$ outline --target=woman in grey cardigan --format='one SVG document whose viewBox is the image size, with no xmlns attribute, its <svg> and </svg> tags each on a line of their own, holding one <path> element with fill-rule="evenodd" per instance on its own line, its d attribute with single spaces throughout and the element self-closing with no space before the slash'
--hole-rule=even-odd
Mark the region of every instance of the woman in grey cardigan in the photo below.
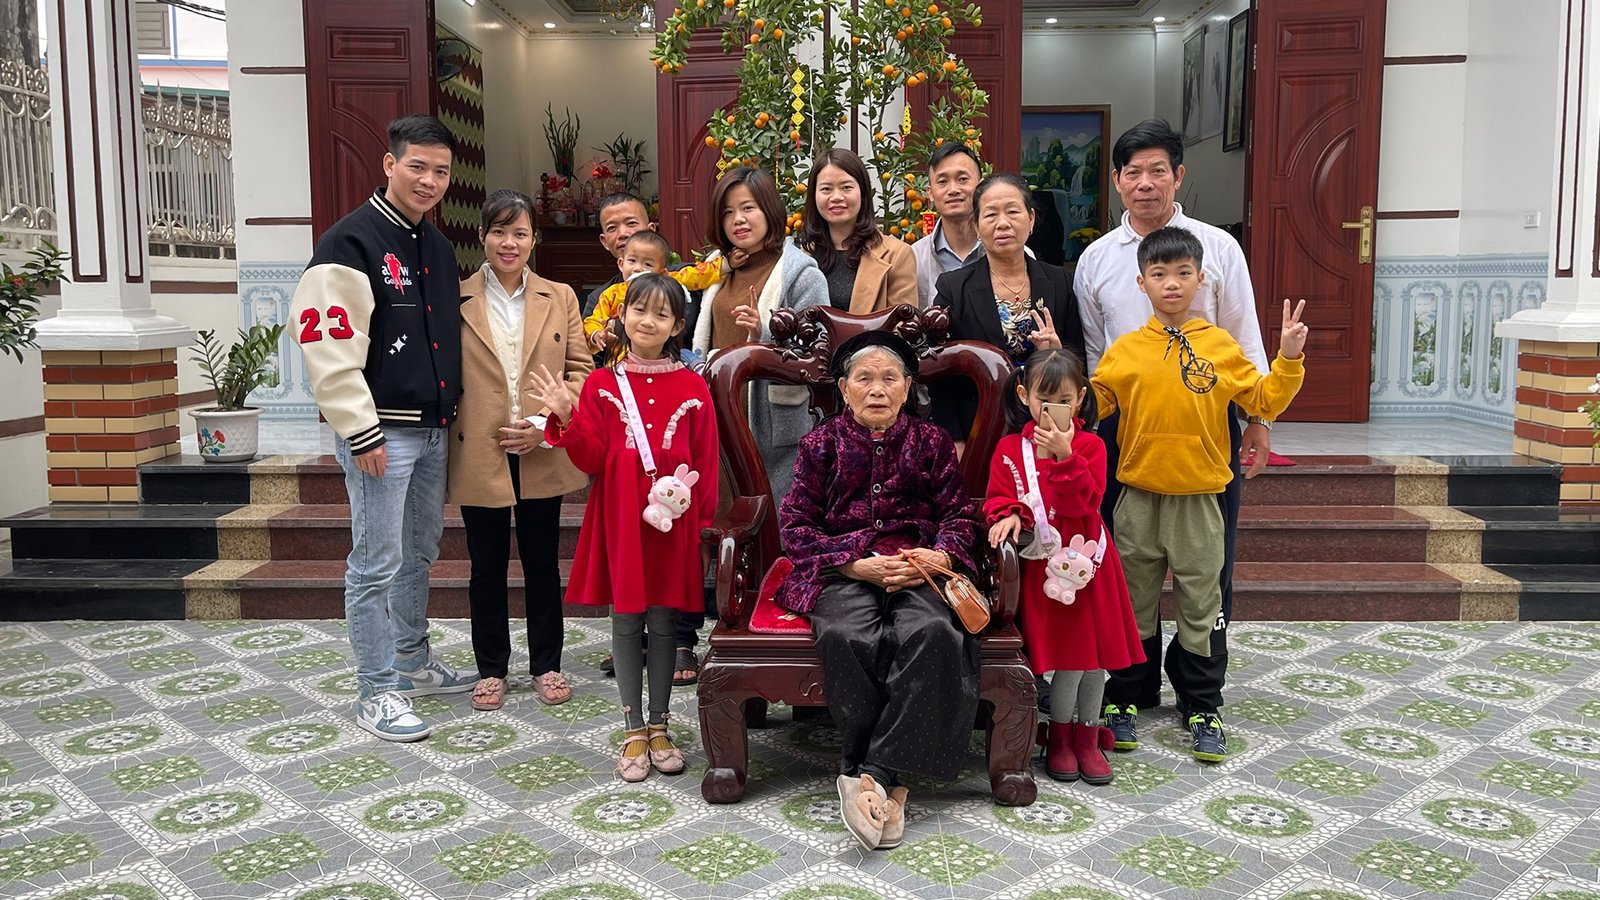
<svg viewBox="0 0 1600 900">
<path fill-rule="evenodd" d="M 800 309 L 829 303 L 827 282 L 813 258 L 799 249 L 784 233 L 785 211 L 773 180 L 762 170 L 741 166 L 728 172 L 715 186 L 711 207 L 715 214 L 707 233 L 708 241 L 719 248 L 725 261 L 722 282 L 705 290 L 694 334 L 694 349 L 709 354 L 735 343 L 771 340 L 770 316 L 778 308 Z M 812 427 L 806 388 L 755 382 L 751 384 L 750 423 L 767 468 L 774 503 L 781 502 L 791 485 L 798 442 Z"/>
</svg>

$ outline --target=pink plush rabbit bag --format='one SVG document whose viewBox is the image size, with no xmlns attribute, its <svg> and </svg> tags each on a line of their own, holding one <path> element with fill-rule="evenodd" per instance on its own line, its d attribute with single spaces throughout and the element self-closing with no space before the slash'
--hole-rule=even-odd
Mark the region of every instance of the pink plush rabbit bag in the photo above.
<svg viewBox="0 0 1600 900">
<path fill-rule="evenodd" d="M 1059 533 L 1050 522 L 1047 508 L 1040 488 L 1036 465 L 1036 454 L 1032 441 L 1024 437 L 1022 444 L 1028 494 L 1023 499 L 1029 504 L 1034 516 L 1034 540 L 1019 554 L 1025 558 L 1046 560 L 1044 576 L 1044 593 L 1049 598 L 1070 606 L 1075 600 L 1077 591 L 1085 588 L 1102 564 L 1108 542 L 1103 526 L 1097 540 L 1090 540 L 1081 535 L 1075 535 L 1063 545 Z"/>
<path fill-rule="evenodd" d="M 674 521 L 684 515 L 691 505 L 692 488 L 699 480 L 699 472 L 690 471 L 687 465 L 680 464 L 672 474 L 658 477 L 652 449 L 625 371 L 620 364 L 615 370 L 625 409 L 626 417 L 647 476 L 653 480 L 643 516 L 645 522 L 663 533 L 670 532 Z"/>
</svg>

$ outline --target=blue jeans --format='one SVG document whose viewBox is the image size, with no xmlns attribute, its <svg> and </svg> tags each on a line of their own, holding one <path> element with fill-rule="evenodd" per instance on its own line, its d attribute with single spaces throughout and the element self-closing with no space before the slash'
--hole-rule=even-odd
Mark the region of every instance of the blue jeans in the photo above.
<svg viewBox="0 0 1600 900">
<path fill-rule="evenodd" d="M 438 557 L 442 533 L 448 449 L 446 429 L 397 427 L 385 431 L 387 462 L 382 478 L 363 473 L 355 464 L 347 440 L 336 439 L 335 456 L 344 471 L 351 509 L 352 543 L 345 578 L 345 617 L 356 661 L 361 699 L 398 688 L 394 662 L 428 652 L 427 602 L 430 567 Z"/>
</svg>

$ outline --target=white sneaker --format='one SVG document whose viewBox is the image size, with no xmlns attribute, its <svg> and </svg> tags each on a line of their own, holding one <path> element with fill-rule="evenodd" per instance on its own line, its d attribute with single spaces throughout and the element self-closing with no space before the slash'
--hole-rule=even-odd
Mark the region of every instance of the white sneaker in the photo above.
<svg viewBox="0 0 1600 900">
<path fill-rule="evenodd" d="M 358 698 L 356 720 L 359 726 L 384 740 L 398 742 L 408 742 L 419 741 L 428 737 L 431 731 L 430 727 L 414 714 L 409 700 L 400 694 L 392 691 L 377 694 L 369 698 Z"/>
<path fill-rule="evenodd" d="M 406 697 L 413 697 L 429 695 L 462 693 L 473 691 L 480 676 L 476 671 L 461 672 L 439 660 L 431 654 L 422 657 L 417 669 L 407 671 L 397 659 L 395 666 L 398 683 L 397 692 Z"/>
</svg>

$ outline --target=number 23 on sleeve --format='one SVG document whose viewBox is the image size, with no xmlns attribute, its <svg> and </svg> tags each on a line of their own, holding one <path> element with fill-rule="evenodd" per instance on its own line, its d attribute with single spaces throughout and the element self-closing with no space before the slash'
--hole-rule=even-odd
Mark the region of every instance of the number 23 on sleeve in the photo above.
<svg viewBox="0 0 1600 900">
<path fill-rule="evenodd" d="M 355 336 L 355 332 L 349 323 L 348 314 L 345 309 L 339 306 L 330 306 L 327 310 L 327 316 L 334 323 L 327 331 L 327 337 L 336 340 L 347 340 Z M 307 308 L 301 313 L 300 320 L 302 328 L 299 338 L 301 344 L 320 341 L 324 335 L 318 329 L 322 317 L 315 308 Z"/>
</svg>

